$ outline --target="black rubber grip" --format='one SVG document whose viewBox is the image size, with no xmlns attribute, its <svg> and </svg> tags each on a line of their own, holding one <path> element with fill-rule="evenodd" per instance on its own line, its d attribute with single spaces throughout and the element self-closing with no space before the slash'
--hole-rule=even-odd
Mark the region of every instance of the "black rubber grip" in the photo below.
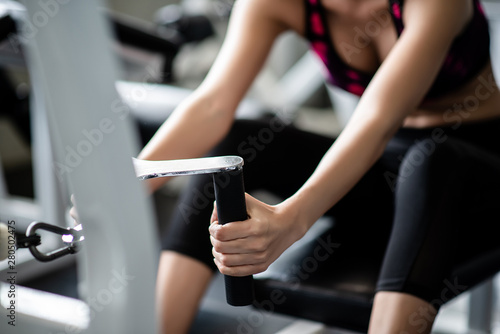
<svg viewBox="0 0 500 334">
<path fill-rule="evenodd" d="M 213 180 L 214 180 L 215 193 L 218 217 L 220 224 L 225 224 L 230 222 L 247 220 L 247 216 L 243 178 L 243 169 L 235 171 L 214 174 Z M 250 305 L 254 302 L 253 276 L 238 277 L 226 276 L 225 277 L 226 299 L 228 303 L 233 306 L 245 306 Z"/>
</svg>

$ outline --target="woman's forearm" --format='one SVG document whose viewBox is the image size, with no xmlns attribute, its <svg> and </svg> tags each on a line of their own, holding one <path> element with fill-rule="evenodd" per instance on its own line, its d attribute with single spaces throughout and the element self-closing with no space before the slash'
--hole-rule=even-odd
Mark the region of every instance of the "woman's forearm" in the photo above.
<svg viewBox="0 0 500 334">
<path fill-rule="evenodd" d="M 273 262 L 291 245 L 305 234 L 312 224 L 351 189 L 374 163 L 382 153 L 394 126 L 383 118 L 382 122 L 372 117 L 372 121 L 364 119 L 354 126 L 352 120 L 325 155 L 314 173 L 294 195 L 278 205 L 271 206 L 263 203 L 247 194 L 247 202 L 248 219 L 232 224 L 216 224 L 217 218 L 216 210 L 212 216 L 212 223 L 209 227 L 216 265 L 224 275 L 243 276 L 263 272 Z"/>
<path fill-rule="evenodd" d="M 336 204 L 361 178 L 381 155 L 386 144 L 408 115 L 418 107 L 431 87 L 448 53 L 451 43 L 464 27 L 468 11 L 464 1 L 454 7 L 454 16 L 447 15 L 445 21 L 438 12 L 445 12 L 447 7 L 442 1 L 412 1 L 411 9 L 407 3 L 407 12 L 413 11 L 413 15 L 406 17 L 405 30 L 379 68 L 365 91 L 351 120 L 311 177 L 298 192 L 288 200 L 292 205 L 301 211 L 295 214 L 310 225 L 332 206 Z"/>
<path fill-rule="evenodd" d="M 179 105 L 140 153 L 138 158 L 146 160 L 159 160 L 182 159 L 200 157 L 204 155 L 211 149 L 226 135 L 230 128 L 232 121 L 234 112 L 218 105 L 210 98 L 198 95 L 195 94 L 186 101 Z M 148 180 L 148 185 L 151 191 L 155 190 L 167 181 L 167 178 Z"/>
</svg>

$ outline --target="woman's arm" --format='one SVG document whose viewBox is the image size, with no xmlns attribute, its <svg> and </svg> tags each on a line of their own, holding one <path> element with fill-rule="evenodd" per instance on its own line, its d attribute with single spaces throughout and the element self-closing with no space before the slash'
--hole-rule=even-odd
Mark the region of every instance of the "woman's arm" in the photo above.
<svg viewBox="0 0 500 334">
<path fill-rule="evenodd" d="M 277 206 L 268 206 L 253 199 L 248 201 L 249 221 L 223 225 L 212 224 L 210 228 L 214 250 L 215 261 L 220 271 L 226 275 L 242 276 L 263 271 L 292 243 L 302 236 L 313 223 L 344 196 L 361 178 L 381 155 L 387 143 L 400 126 L 406 116 L 417 108 L 436 77 L 453 40 L 464 27 L 471 12 L 470 0 L 405 0 L 405 30 L 379 69 L 360 101 L 350 121 L 336 141 L 325 155 L 314 173 L 297 193 Z"/>
<path fill-rule="evenodd" d="M 209 73 L 201 85 L 190 97 L 180 104 L 145 147 L 139 155 L 139 159 L 154 160 L 160 160 L 190 158 L 203 156 L 221 140 L 226 135 L 230 128 L 238 105 L 262 66 L 276 37 L 287 28 L 278 20 L 276 15 L 277 5 L 265 0 L 242 0 L 237 2 L 230 20 L 227 35 L 218 56 Z M 155 190 L 167 180 L 155 179 L 149 181 L 150 190 Z"/>
<path fill-rule="evenodd" d="M 467 22 L 471 1 L 457 0 L 436 1 L 430 0 L 406 0 L 405 5 L 405 30 L 377 72 L 362 98 L 351 119 L 335 143 L 327 153 L 312 176 L 290 200 L 289 205 L 301 208 L 300 219 L 308 227 L 350 190 L 381 155 L 387 143 L 401 125 L 407 115 L 416 109 L 433 83 L 443 63 L 453 39 L 459 34 Z"/>
</svg>

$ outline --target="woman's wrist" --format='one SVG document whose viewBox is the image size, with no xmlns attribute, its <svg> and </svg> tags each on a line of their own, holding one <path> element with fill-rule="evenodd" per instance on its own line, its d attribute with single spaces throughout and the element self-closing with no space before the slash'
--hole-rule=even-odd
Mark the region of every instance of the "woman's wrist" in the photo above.
<svg viewBox="0 0 500 334">
<path fill-rule="evenodd" d="M 328 201 L 325 201 L 325 197 L 317 197 L 321 190 L 317 189 L 314 189 L 310 186 L 305 185 L 297 192 L 282 203 L 290 219 L 292 219 L 297 230 L 302 232 L 301 238 L 317 220 L 323 215 L 326 210 L 322 210 L 327 206 Z"/>
<path fill-rule="evenodd" d="M 282 218 L 287 224 L 290 228 L 294 239 L 294 241 L 300 240 L 312 225 L 308 222 L 307 215 L 303 215 L 300 204 L 295 197 L 291 197 L 278 205 L 278 211 Z"/>
</svg>

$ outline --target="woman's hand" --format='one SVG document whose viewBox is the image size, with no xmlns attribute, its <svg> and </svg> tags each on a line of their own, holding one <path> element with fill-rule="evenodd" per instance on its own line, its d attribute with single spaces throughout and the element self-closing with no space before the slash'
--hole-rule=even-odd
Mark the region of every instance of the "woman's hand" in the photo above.
<svg viewBox="0 0 500 334">
<path fill-rule="evenodd" d="M 71 195 L 71 200 L 72 206 L 69 212 L 70 216 L 74 219 L 74 224 L 75 226 L 79 224 L 79 222 L 78 213 L 76 208 L 75 199 L 74 195 Z"/>
<path fill-rule="evenodd" d="M 275 261 L 287 248 L 304 235 L 306 228 L 301 228 L 294 218 L 294 214 L 283 203 L 275 206 L 268 205 L 247 194 L 246 195 L 247 212 L 250 217 L 244 221 L 228 223 L 224 225 L 218 224 L 217 211 L 215 207 L 211 218 L 210 233 L 214 260 L 219 270 L 223 274 L 233 276 L 247 276 L 265 271 L 271 263 Z"/>
</svg>

